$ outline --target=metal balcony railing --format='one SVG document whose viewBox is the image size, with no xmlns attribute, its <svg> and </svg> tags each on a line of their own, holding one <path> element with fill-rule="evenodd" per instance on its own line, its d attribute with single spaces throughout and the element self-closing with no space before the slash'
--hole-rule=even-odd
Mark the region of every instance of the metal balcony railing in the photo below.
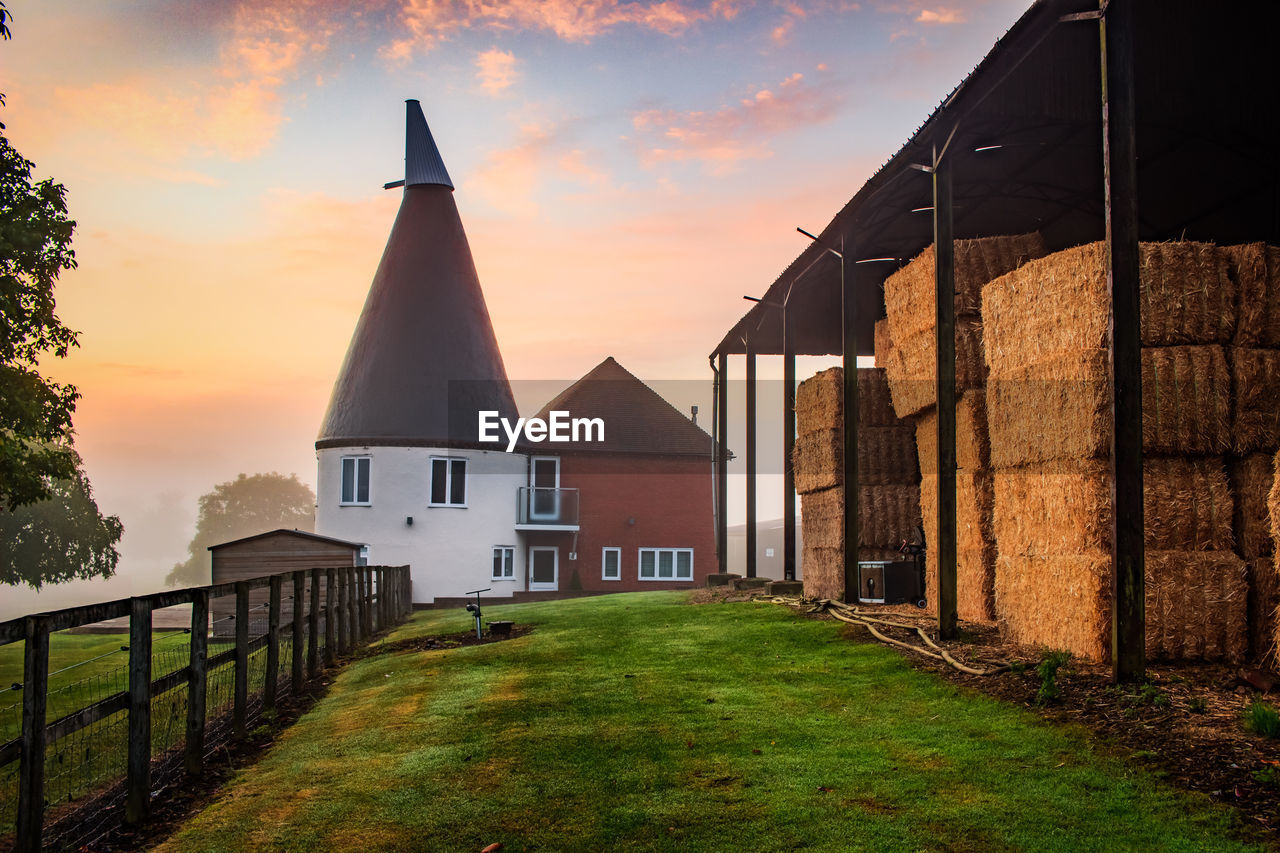
<svg viewBox="0 0 1280 853">
<path fill-rule="evenodd" d="M 577 489 L 534 487 L 518 487 L 518 502 L 517 525 L 524 526 L 577 526 L 579 522 L 579 493 Z"/>
</svg>

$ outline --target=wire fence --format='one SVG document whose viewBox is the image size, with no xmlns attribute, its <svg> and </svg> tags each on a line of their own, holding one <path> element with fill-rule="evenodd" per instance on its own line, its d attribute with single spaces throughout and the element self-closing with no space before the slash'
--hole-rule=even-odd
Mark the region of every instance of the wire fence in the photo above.
<svg viewBox="0 0 1280 853">
<path fill-rule="evenodd" d="M 23 652 L 23 682 L 0 688 L 0 850 L 66 850 L 89 846 L 123 824 L 137 827 L 148 820 L 152 798 L 202 772 L 208 763 L 270 719 L 281 702 L 306 691 L 324 669 L 373 634 L 403 620 L 410 608 L 408 566 L 310 569 L 34 615 L 0 624 L 0 647 L 11 645 Z M 50 634 L 128 615 L 128 642 L 51 669 Z M 153 631 L 153 612 L 177 605 L 190 605 L 192 629 L 162 633 Z"/>
</svg>

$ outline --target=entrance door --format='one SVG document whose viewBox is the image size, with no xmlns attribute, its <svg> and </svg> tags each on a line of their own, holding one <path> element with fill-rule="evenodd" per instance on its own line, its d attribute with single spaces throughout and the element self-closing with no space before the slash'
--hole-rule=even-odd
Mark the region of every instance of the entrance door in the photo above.
<svg viewBox="0 0 1280 853">
<path fill-rule="evenodd" d="M 531 460 L 530 479 L 532 490 L 530 506 L 530 519 L 555 522 L 560 517 L 559 459 L 555 457 L 535 457 Z"/>
<path fill-rule="evenodd" d="M 558 590 L 558 549 L 553 547 L 530 547 L 529 552 L 529 590 Z"/>
</svg>

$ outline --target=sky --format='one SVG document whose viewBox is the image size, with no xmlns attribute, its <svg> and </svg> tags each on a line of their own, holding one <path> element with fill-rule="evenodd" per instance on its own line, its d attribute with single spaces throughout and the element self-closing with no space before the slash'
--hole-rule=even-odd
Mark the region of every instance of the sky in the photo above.
<svg viewBox="0 0 1280 853">
<path fill-rule="evenodd" d="M 315 484 L 315 434 L 401 198 L 381 185 L 403 177 L 404 99 L 419 98 L 450 175 L 510 379 L 572 382 L 609 355 L 648 381 L 697 380 L 706 418 L 711 412 L 707 355 L 731 325 L 805 246 L 795 226 L 820 230 L 1024 11 L 1029 0 L 709 0 L 510 0 L 384 0 L 362 4 L 309 0 L 8 0 L 13 38 L 0 44 L 0 118 L 14 147 L 67 188 L 79 267 L 62 275 L 56 292 L 60 317 L 81 336 L 70 358 L 42 362 L 45 373 L 78 386 L 77 441 L 101 509 L 122 517 L 126 528 L 118 577 L 95 591 L 95 597 L 148 593 L 182 556 L 194 530 L 197 497 L 240 473 L 278 471 Z M 5 589 L 0 617 L 29 608 L 30 596 Z M 80 602 L 69 588 L 42 595 L 41 608 Z M 800 364 L 801 379 L 821 364 Z"/>
</svg>

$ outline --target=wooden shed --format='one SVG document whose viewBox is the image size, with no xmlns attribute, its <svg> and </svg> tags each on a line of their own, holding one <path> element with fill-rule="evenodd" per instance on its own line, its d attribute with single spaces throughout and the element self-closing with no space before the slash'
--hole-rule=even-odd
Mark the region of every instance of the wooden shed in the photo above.
<svg viewBox="0 0 1280 853">
<path fill-rule="evenodd" d="M 212 560 L 212 583 L 216 585 L 302 569 L 351 567 L 361 564 L 361 544 L 294 529 L 277 529 L 209 547 Z M 234 633 L 235 598 L 227 596 L 211 602 L 214 636 L 228 636 Z M 267 622 L 268 589 L 263 588 L 250 591 L 251 637 L 263 633 Z M 281 625 L 292 622 L 293 602 L 290 591 L 286 591 L 281 608 Z"/>
</svg>

